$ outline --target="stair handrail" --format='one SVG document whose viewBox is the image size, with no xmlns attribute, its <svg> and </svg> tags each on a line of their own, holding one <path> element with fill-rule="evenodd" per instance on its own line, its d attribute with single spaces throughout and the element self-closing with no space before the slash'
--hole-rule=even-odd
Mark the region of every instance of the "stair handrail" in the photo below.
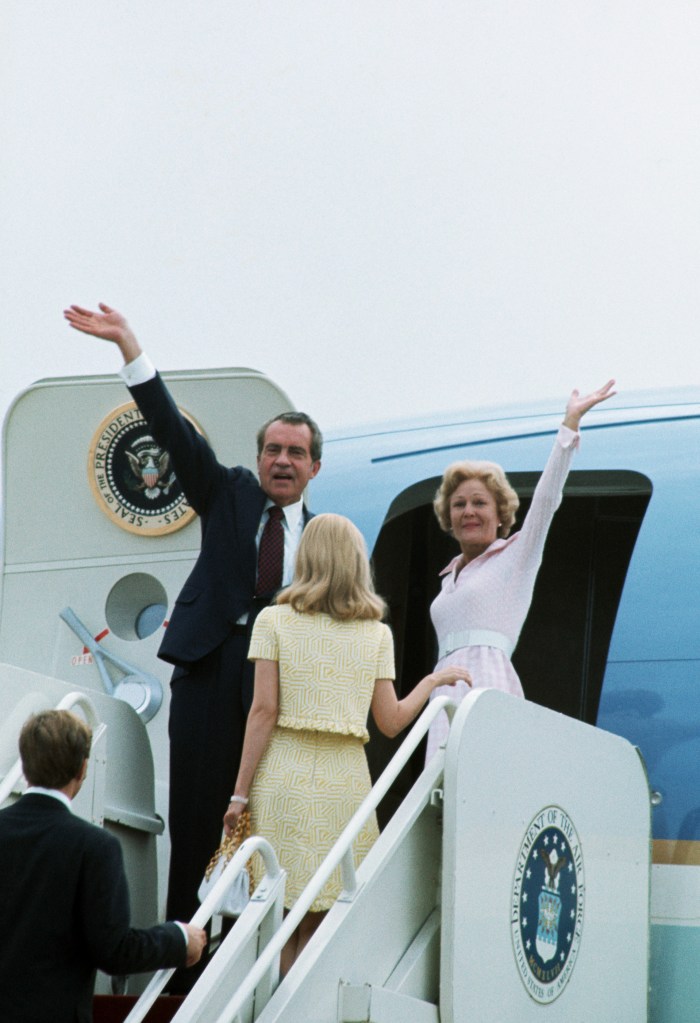
<svg viewBox="0 0 700 1023">
<path fill-rule="evenodd" d="M 69 710 L 78 705 L 83 711 L 90 727 L 94 731 L 100 722 L 95 705 L 87 694 L 83 692 L 73 691 L 64 696 L 55 707 L 56 710 Z M 21 758 L 19 756 L 0 783 L 0 807 L 8 797 L 12 794 L 23 775 Z"/>
<path fill-rule="evenodd" d="M 445 711 L 451 721 L 459 705 L 450 698 L 441 696 L 433 699 L 419 717 L 367 796 L 351 819 L 322 863 L 286 916 L 282 924 L 261 953 L 245 979 L 232 995 L 226 1006 L 213 1023 L 235 1023 L 244 1005 L 263 978 L 309 909 L 317 895 L 335 869 L 348 863 L 350 850 L 355 839 L 360 832 L 370 814 L 374 812 L 440 712 Z"/>
<path fill-rule="evenodd" d="M 191 922 L 194 926 L 203 927 L 218 910 L 226 893 L 238 874 L 246 865 L 255 852 L 259 852 L 262 856 L 265 866 L 265 877 L 274 880 L 283 872 L 273 846 L 262 836 L 254 835 L 244 840 L 223 872 L 221 876 L 193 916 Z"/>
<path fill-rule="evenodd" d="M 252 856 L 257 852 L 261 854 L 265 865 L 265 875 L 253 895 L 251 901 L 263 902 L 267 901 L 270 885 L 266 882 L 277 880 L 283 872 L 274 849 L 267 839 L 260 836 L 251 836 L 242 843 L 203 902 L 193 916 L 190 922 L 193 926 L 204 927 L 217 912 L 228 890 L 232 885 L 240 871 L 244 869 Z M 123 1023 L 141 1023 L 153 1005 L 174 972 L 174 968 L 165 968 L 155 973 L 125 1019 Z"/>
</svg>

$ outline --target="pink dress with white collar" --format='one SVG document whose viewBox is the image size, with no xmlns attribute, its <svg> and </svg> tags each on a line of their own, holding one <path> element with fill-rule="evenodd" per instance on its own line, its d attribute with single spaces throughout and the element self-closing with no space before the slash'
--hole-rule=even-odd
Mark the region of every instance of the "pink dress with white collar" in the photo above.
<svg viewBox="0 0 700 1023">
<path fill-rule="evenodd" d="M 442 590 L 431 605 L 431 616 L 439 644 L 438 669 L 451 665 L 466 667 L 472 676 L 474 688 L 495 688 L 523 697 L 523 689 L 510 659 L 529 609 L 548 531 L 554 514 L 561 501 L 563 488 L 580 435 L 562 425 L 547 463 L 534 492 L 530 508 L 521 529 L 507 538 L 494 541 L 483 554 L 469 562 L 455 579 L 455 571 L 462 555 L 457 555 L 442 572 Z M 429 729 L 426 757 L 427 761 L 445 740 L 449 730 L 447 714 L 441 713 Z M 459 682 L 455 685 L 436 688 L 430 696 L 446 695 L 460 701 L 470 689 L 465 683 Z"/>
</svg>

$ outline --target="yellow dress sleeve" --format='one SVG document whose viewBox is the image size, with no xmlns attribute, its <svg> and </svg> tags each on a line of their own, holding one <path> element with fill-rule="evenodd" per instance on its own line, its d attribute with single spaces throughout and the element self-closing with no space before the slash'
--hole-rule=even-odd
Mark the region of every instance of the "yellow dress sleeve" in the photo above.
<svg viewBox="0 0 700 1023">
<path fill-rule="evenodd" d="M 377 653 L 377 664 L 375 678 L 395 679 L 395 666 L 393 636 L 388 626 L 382 624 L 382 633 Z"/>
<path fill-rule="evenodd" d="M 262 610 L 254 623 L 248 655 L 249 660 L 264 660 L 279 661 L 279 645 L 278 640 L 276 608 L 268 607 Z"/>
</svg>

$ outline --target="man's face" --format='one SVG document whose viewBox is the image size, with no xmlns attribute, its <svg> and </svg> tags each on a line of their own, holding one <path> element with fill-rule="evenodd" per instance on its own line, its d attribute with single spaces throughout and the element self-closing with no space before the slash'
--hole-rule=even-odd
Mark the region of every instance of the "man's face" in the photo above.
<svg viewBox="0 0 700 1023">
<path fill-rule="evenodd" d="M 311 430 L 306 424 L 295 425 L 275 420 L 266 430 L 262 452 L 257 459 L 257 467 L 261 486 L 268 497 L 281 507 L 287 506 L 300 500 L 307 483 L 316 475 L 320 468 L 320 461 L 313 461 L 310 454 Z"/>
</svg>

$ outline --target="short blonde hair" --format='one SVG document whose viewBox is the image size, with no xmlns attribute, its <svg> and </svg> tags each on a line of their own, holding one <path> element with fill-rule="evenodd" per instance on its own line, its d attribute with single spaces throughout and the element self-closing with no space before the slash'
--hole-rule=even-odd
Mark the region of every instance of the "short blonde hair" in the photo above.
<svg viewBox="0 0 700 1023">
<path fill-rule="evenodd" d="M 281 604 L 289 603 L 299 613 L 325 613 L 337 620 L 381 619 L 385 612 L 385 603 L 375 592 L 364 539 L 357 527 L 347 518 L 331 513 L 314 516 L 305 528 L 296 555 L 295 576 L 290 586 L 277 595 L 276 603 Z"/>
<path fill-rule="evenodd" d="M 518 495 L 510 484 L 502 467 L 496 463 L 484 461 L 462 461 L 451 464 L 445 471 L 440 485 L 434 498 L 433 507 L 440 526 L 446 532 L 451 533 L 450 510 L 450 498 L 459 485 L 468 480 L 476 479 L 483 483 L 495 500 L 499 522 L 497 534 L 499 538 L 507 537 L 514 523 L 519 503 Z"/>
</svg>

